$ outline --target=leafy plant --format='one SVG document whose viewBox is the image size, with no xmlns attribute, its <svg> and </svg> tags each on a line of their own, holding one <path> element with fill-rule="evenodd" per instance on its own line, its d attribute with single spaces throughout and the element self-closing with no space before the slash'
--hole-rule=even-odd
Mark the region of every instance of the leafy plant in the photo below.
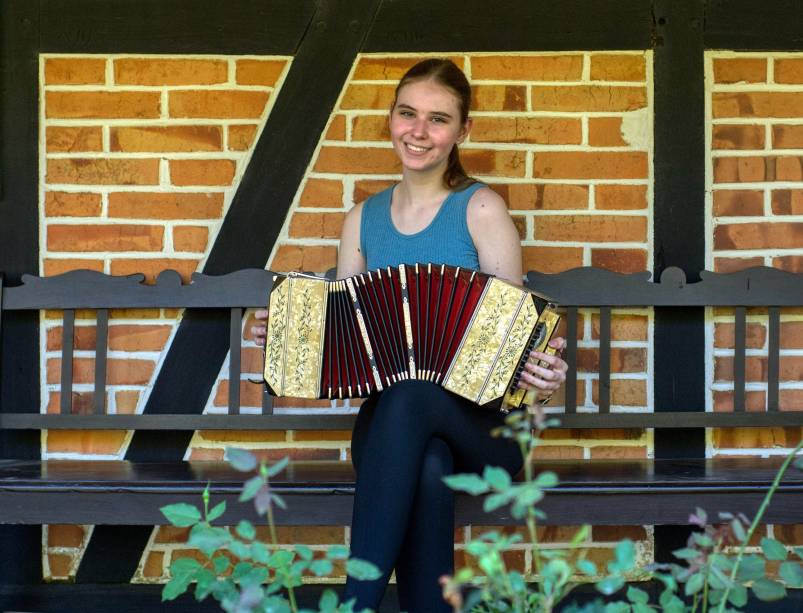
<svg viewBox="0 0 803 613">
<path fill-rule="evenodd" d="M 228 461 L 237 471 L 257 473 L 245 482 L 239 498 L 241 502 L 252 501 L 258 514 L 266 517 L 270 538 L 269 545 L 258 541 L 256 528 L 250 521 L 242 520 L 233 529 L 212 525 L 226 512 L 226 502 L 222 501 L 210 509 L 209 485 L 202 494 L 203 510 L 185 502 L 164 506 L 160 509 L 173 527 L 190 528 L 188 545 L 198 550 L 203 562 L 193 557 L 177 558 L 170 566 L 171 578 L 162 591 L 162 601 L 175 599 L 195 584 L 194 596 L 199 602 L 211 595 L 220 602 L 222 609 L 229 613 L 308 613 L 310 609 L 300 609 L 296 601 L 295 589 L 302 585 L 305 573 L 323 577 L 331 575 L 334 561 L 346 560 L 346 573 L 359 580 L 371 580 L 380 577 L 380 571 L 369 562 L 348 557 L 348 549 L 343 546 L 330 547 L 322 558 L 316 558 L 312 549 L 303 545 L 296 545 L 292 548 L 282 548 L 278 544 L 273 511 L 274 504 L 285 510 L 286 505 L 281 496 L 271 489 L 269 481 L 289 463 L 286 457 L 271 467 L 246 450 L 230 448 L 227 452 Z M 335 591 L 327 588 L 323 593 L 318 604 L 318 613 L 355 613 L 353 600 L 341 604 Z"/>
<path fill-rule="evenodd" d="M 449 487 L 474 495 L 485 495 L 484 510 L 491 511 L 509 504 L 514 518 L 525 521 L 532 551 L 536 582 L 528 582 L 521 573 L 506 567 L 503 554 L 523 539 L 518 535 L 505 535 L 494 531 L 483 534 L 469 543 L 465 551 L 476 560 L 476 568 L 466 567 L 444 582 L 444 595 L 457 612 L 486 613 L 538 613 L 552 611 L 569 596 L 581 578 L 595 581 L 595 589 L 609 600 L 598 599 L 586 605 L 561 604 L 561 610 L 576 613 L 646 613 L 658 610 L 675 613 L 716 611 L 720 613 L 739 611 L 748 603 L 748 590 L 765 602 L 786 597 L 786 587 L 803 587 L 803 565 L 797 560 L 792 560 L 786 546 L 773 538 L 760 539 L 761 553 L 746 554 L 747 547 L 786 471 L 803 445 L 799 444 L 786 458 L 752 522 L 742 515 L 722 514 L 718 523 L 710 524 L 706 513 L 698 508 L 688 521 L 702 530 L 691 534 L 686 547 L 673 552 L 679 563 L 654 565 L 636 570 L 637 551 L 633 542 L 625 539 L 615 546 L 613 559 L 601 570 L 587 557 L 582 545 L 589 535 L 590 526 L 582 526 L 566 549 L 543 549 L 538 542 L 537 522 L 546 517 L 535 505 L 545 496 L 546 490 L 558 484 L 557 476 L 550 471 L 534 475 L 530 458 L 544 429 L 558 425 L 557 419 L 547 419 L 543 412 L 536 410 L 535 414 L 513 413 L 494 434 L 517 441 L 524 460 L 525 473 L 522 482 L 514 482 L 504 468 L 486 467 L 482 475 L 460 474 L 444 478 Z M 631 584 L 624 592 L 625 600 L 613 600 L 620 594 L 628 580 L 656 580 L 663 587 L 657 603 L 651 603 L 647 592 Z M 767 576 L 766 560 L 781 562 L 779 572 L 782 583 Z M 803 546 L 792 549 L 796 558 L 803 559 Z M 798 458 L 794 466 L 803 469 L 803 458 Z M 734 547 L 739 547 L 735 556 L 730 553 Z"/>
</svg>

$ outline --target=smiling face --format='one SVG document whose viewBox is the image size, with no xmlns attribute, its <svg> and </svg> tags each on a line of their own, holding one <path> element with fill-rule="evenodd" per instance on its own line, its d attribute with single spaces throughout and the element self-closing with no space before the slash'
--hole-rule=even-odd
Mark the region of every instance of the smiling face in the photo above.
<svg viewBox="0 0 803 613">
<path fill-rule="evenodd" d="M 426 172 L 431 171 L 442 173 L 447 166 L 450 153 L 455 144 L 462 143 L 470 129 L 470 120 L 462 121 L 459 98 L 446 87 L 430 79 L 408 83 L 401 87 L 390 115 L 390 130 L 393 146 L 406 171 Z"/>
</svg>

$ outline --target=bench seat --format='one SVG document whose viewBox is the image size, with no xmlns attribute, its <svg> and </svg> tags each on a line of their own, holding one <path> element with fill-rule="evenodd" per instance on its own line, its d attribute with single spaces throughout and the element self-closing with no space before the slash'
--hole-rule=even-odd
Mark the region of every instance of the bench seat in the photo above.
<svg viewBox="0 0 803 613">
<path fill-rule="evenodd" d="M 213 503 L 227 500 L 226 522 L 234 524 L 242 518 L 258 520 L 251 505 L 236 502 L 246 475 L 221 462 L 144 463 L 125 461 L 24 461 L 0 460 L 0 523 L 23 524 L 71 524 L 150 525 L 167 523 L 158 508 L 178 501 L 200 505 L 202 490 L 209 484 Z M 704 508 L 713 519 L 719 511 L 742 512 L 753 517 L 784 458 L 763 459 L 718 457 L 713 459 L 657 460 L 608 460 L 539 462 L 535 471 L 551 470 L 557 473 L 560 482 L 539 505 L 549 516 L 544 523 L 562 525 L 589 523 L 614 525 L 685 524 L 696 505 Z M 278 525 L 343 525 L 350 524 L 355 475 L 350 463 L 325 461 L 295 461 L 272 480 L 273 489 L 287 500 L 288 510 L 275 509 Z M 789 468 L 763 521 L 770 523 L 800 523 L 800 498 L 803 492 L 803 472 Z M 506 508 L 485 514 L 480 498 L 460 494 L 457 499 L 457 524 L 517 524 Z"/>
</svg>

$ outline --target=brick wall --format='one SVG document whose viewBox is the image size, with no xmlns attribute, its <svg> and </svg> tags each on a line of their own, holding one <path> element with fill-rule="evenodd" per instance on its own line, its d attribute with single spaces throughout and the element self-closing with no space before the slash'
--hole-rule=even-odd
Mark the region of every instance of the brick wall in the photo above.
<svg viewBox="0 0 803 613">
<path fill-rule="evenodd" d="M 706 54 L 706 71 L 709 161 L 706 193 L 709 225 L 707 267 L 723 272 L 739 270 L 750 266 L 765 265 L 793 272 L 803 272 L 803 98 L 803 53 L 756 53 L 710 52 Z M 803 314 L 799 310 L 785 309 L 781 319 L 780 410 L 799 409 L 803 402 Z M 709 447 L 711 454 L 785 454 L 800 441 L 801 428 L 745 429 L 712 430 Z M 713 325 L 709 342 L 714 351 L 711 363 L 711 409 L 715 411 L 731 410 L 733 399 L 733 336 L 732 312 L 715 308 L 711 314 Z M 767 401 L 767 312 L 755 309 L 748 312 L 746 370 L 747 410 L 765 410 Z"/>
</svg>

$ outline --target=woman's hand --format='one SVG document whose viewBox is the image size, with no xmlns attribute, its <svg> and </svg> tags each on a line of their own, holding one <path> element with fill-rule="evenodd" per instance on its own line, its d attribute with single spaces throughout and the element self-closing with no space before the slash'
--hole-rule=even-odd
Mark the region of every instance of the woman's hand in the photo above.
<svg viewBox="0 0 803 613">
<path fill-rule="evenodd" d="M 558 388 L 565 382 L 568 365 L 560 356 L 566 345 L 565 338 L 557 337 L 549 341 L 549 346 L 556 350 L 554 355 L 536 351 L 530 353 L 530 359 L 545 362 L 549 366 L 543 367 L 529 361 L 525 364 L 525 369 L 518 384 L 521 389 L 537 389 L 537 401 L 547 401 Z"/>
<path fill-rule="evenodd" d="M 251 331 L 254 337 L 254 341 L 257 346 L 265 347 L 266 338 L 266 324 L 268 316 L 268 311 L 265 309 L 255 310 L 255 317 L 258 322 L 265 322 L 251 327 Z"/>
</svg>

